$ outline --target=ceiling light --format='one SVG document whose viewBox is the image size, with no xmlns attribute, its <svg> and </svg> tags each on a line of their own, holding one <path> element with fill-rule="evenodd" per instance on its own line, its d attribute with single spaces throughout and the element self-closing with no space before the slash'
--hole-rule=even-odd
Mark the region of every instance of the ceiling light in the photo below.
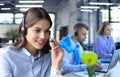
<svg viewBox="0 0 120 77">
<path fill-rule="evenodd" d="M 95 2 L 89 2 L 90 5 L 114 5 L 111 3 L 107 3 Z"/>
<path fill-rule="evenodd" d="M 20 8 L 19 10 L 22 12 L 26 12 L 29 8 Z"/>
<path fill-rule="evenodd" d="M 85 9 L 81 9 L 81 12 L 92 12 L 92 10 Z"/>
<path fill-rule="evenodd" d="M 5 4 L 0 3 L 0 6 Z"/>
<path fill-rule="evenodd" d="M 44 1 L 40 0 L 42 1 L 19 1 L 19 3 L 44 3 Z"/>
<path fill-rule="evenodd" d="M 101 7 L 95 6 L 81 6 L 81 8 L 93 9 L 99 9 Z"/>
<path fill-rule="evenodd" d="M 10 10 L 12 8 L 1 8 L 1 10 Z"/>
<path fill-rule="evenodd" d="M 44 7 L 41 5 L 17 5 L 14 7 Z"/>
<path fill-rule="evenodd" d="M 119 10 L 120 9 L 119 5 L 118 7 L 111 7 L 109 8 L 114 10 L 115 9 Z"/>
</svg>

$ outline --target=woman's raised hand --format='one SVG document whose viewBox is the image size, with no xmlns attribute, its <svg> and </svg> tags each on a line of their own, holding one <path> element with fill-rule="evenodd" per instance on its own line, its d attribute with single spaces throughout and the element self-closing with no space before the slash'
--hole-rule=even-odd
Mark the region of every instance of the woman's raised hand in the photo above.
<svg viewBox="0 0 120 77">
<path fill-rule="evenodd" d="M 51 52 L 52 56 L 51 55 L 52 61 L 52 67 L 56 68 L 56 69 L 60 70 L 61 66 L 61 62 L 64 54 L 64 52 L 62 48 L 61 49 L 58 43 L 55 39 L 52 39 L 52 41 L 51 48 L 52 48 Z"/>
</svg>

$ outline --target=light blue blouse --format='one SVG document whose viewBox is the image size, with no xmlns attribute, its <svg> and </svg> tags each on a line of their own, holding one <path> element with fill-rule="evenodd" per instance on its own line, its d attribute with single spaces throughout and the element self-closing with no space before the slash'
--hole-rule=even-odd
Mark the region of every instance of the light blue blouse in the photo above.
<svg viewBox="0 0 120 77">
<path fill-rule="evenodd" d="M 23 48 L 19 50 L 14 50 L 9 46 L 7 46 L 0 49 L 0 77 L 49 77 L 51 70 L 52 72 L 51 65 L 51 58 L 50 56 L 52 55 L 48 54 L 44 55 L 45 56 L 40 57 L 41 53 L 39 51 L 38 53 L 35 57 L 30 54 L 25 48 Z M 54 72 L 56 72 L 55 70 Z"/>
<path fill-rule="evenodd" d="M 108 58 L 108 59 L 112 57 L 112 52 L 113 54 L 116 49 L 113 39 L 111 36 L 109 36 L 107 42 L 105 36 L 101 35 L 99 35 L 97 36 L 96 37 L 93 43 L 93 52 L 94 50 L 97 54 L 99 58 Z"/>
<path fill-rule="evenodd" d="M 62 69 L 63 69 L 62 73 L 65 74 L 71 72 L 73 72 L 83 70 L 87 68 L 88 67 L 84 64 L 80 64 L 82 63 L 80 59 L 80 57 L 82 53 L 81 49 L 82 50 L 83 50 L 82 47 L 81 47 L 79 42 L 76 44 L 72 41 L 71 36 L 73 36 L 69 34 L 61 40 L 60 41 L 59 43 L 60 45 L 64 50 L 64 55 L 62 63 Z M 76 51 L 76 48 L 78 50 Z M 78 52 L 79 53 L 75 53 L 77 52 Z"/>
</svg>

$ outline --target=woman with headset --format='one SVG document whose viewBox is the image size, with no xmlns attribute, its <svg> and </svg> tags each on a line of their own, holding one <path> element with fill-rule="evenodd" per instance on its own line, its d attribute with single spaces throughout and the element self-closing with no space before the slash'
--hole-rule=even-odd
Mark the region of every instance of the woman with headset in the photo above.
<svg viewBox="0 0 120 77">
<path fill-rule="evenodd" d="M 114 41 L 112 37 L 111 36 L 112 27 L 110 23 L 105 21 L 106 22 L 102 22 L 100 27 L 99 28 L 96 36 L 93 42 L 93 48 L 94 52 L 96 52 L 98 56 L 101 60 L 102 62 L 107 61 L 108 58 L 108 60 L 112 58 L 112 55 L 116 49 Z"/>
<path fill-rule="evenodd" d="M 11 45 L 3 47 L 0 50 L 0 77 L 61 77 L 61 62 L 63 55 L 63 51 L 60 47 L 56 40 L 54 39 L 52 39 L 52 43 L 51 47 L 49 43 L 50 37 L 50 29 L 52 25 L 52 22 L 49 15 L 48 14 L 43 8 L 30 8 L 25 14 L 24 18 L 19 26 L 18 31 L 19 37 L 18 41 L 15 42 Z"/>
</svg>

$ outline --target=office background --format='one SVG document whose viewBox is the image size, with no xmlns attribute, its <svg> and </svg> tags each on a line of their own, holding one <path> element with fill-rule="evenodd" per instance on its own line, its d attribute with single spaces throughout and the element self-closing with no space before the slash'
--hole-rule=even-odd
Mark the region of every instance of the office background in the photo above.
<svg viewBox="0 0 120 77">
<path fill-rule="evenodd" d="M 82 22 L 86 24 L 90 27 L 90 30 L 87 38 L 85 42 L 85 43 L 88 47 L 90 47 L 94 39 L 96 33 L 98 29 L 101 22 L 105 21 L 109 21 L 112 25 L 113 30 L 111 35 L 112 35 L 115 42 L 118 45 L 120 41 L 120 34 L 119 36 L 120 30 L 120 0 L 0 0 L 0 33 L 1 43 L 5 43 L 8 42 L 9 38 L 4 34 L 12 29 L 16 29 L 20 23 L 24 16 L 25 11 L 31 7 L 42 7 L 46 9 L 49 13 L 52 19 L 53 24 L 51 36 L 52 38 L 56 38 L 58 41 L 62 38 L 69 33 L 73 33 L 73 25 L 77 23 L 78 22 Z M 33 1 L 35 2 L 32 2 Z"/>
</svg>

